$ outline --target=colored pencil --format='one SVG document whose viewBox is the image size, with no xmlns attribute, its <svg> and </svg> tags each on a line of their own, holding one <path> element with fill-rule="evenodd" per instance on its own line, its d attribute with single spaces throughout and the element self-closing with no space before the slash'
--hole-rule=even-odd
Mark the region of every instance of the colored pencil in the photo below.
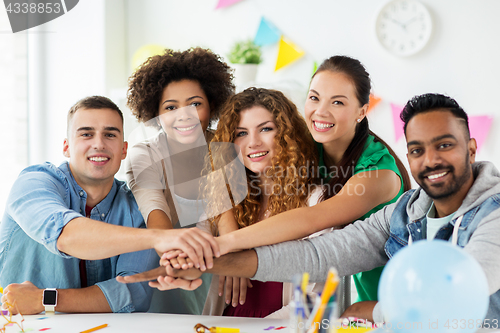
<svg viewBox="0 0 500 333">
<path fill-rule="evenodd" d="M 91 328 L 87 330 L 82 331 L 79 333 L 89 333 L 99 330 L 108 326 L 108 324 L 104 324 L 93 328 Z"/>
</svg>

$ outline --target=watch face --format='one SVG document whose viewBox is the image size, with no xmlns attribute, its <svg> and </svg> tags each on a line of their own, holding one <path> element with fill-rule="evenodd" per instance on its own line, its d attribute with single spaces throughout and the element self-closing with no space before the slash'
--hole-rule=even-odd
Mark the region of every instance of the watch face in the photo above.
<svg viewBox="0 0 500 333">
<path fill-rule="evenodd" d="M 415 0 L 394 0 L 386 4 L 379 13 L 376 23 L 376 32 L 379 42 L 388 50 L 395 55 L 404 56 L 411 55 L 419 51 L 426 45 L 430 38 L 432 30 L 432 22 L 431 17 L 427 9 L 419 2 Z"/>
<path fill-rule="evenodd" d="M 44 290 L 42 303 L 44 306 L 47 305 L 56 305 L 57 295 L 57 291 L 55 290 Z"/>
</svg>

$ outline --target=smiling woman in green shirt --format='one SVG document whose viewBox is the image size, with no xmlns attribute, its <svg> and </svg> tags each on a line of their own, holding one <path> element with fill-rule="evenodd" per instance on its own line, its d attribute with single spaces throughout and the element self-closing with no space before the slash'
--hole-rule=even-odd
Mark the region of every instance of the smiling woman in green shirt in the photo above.
<svg viewBox="0 0 500 333">
<path fill-rule="evenodd" d="M 382 140 L 369 130 L 368 121 L 366 117 L 371 86 L 369 75 L 359 61 L 345 56 L 334 56 L 324 61 L 312 78 L 305 106 L 305 118 L 310 132 L 317 144 L 320 161 L 317 171 L 325 180 L 326 188 L 323 194 L 323 201 L 312 207 L 297 208 L 268 218 L 264 221 L 222 236 L 218 238 L 221 252 L 225 253 L 302 238 L 318 231 L 331 227 L 339 228 L 359 219 L 363 219 L 390 203 L 395 202 L 400 195 L 411 186 L 408 175 L 401 162 L 389 146 Z M 382 268 L 378 268 L 373 271 L 360 273 L 354 277 L 360 300 L 376 300 L 378 283 Z"/>
</svg>

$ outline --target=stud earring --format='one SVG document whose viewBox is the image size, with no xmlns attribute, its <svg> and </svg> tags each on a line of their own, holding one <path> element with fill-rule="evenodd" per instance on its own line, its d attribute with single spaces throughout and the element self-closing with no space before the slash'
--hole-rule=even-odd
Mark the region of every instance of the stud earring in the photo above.
<svg viewBox="0 0 500 333">
<path fill-rule="evenodd" d="M 357 122 L 360 123 L 361 121 L 361 119 L 357 119 Z"/>
</svg>

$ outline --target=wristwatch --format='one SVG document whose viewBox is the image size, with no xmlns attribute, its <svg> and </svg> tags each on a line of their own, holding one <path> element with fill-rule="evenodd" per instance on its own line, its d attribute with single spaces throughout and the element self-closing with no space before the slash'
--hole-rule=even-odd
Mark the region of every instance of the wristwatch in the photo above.
<svg viewBox="0 0 500 333">
<path fill-rule="evenodd" d="M 48 314 L 53 314 L 55 310 L 55 306 L 57 305 L 57 299 L 58 293 L 56 289 L 57 288 L 45 288 L 43 292 L 43 297 L 42 304 L 45 308 L 45 313 Z"/>
</svg>

